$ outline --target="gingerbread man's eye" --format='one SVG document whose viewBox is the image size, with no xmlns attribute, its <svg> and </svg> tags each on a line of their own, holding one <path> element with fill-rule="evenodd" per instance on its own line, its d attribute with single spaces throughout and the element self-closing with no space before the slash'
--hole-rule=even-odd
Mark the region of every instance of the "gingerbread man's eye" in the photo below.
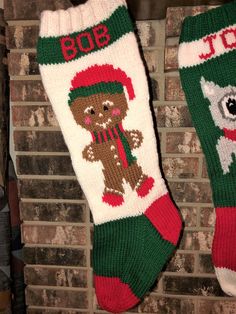
<svg viewBox="0 0 236 314">
<path fill-rule="evenodd" d="M 104 105 L 103 108 L 104 112 L 105 111 L 109 110 L 108 106 L 106 105 Z"/>
<path fill-rule="evenodd" d="M 90 106 L 88 107 L 84 110 L 85 115 L 86 114 L 93 114 L 94 116 L 95 112 L 94 107 L 92 106 Z"/>
</svg>

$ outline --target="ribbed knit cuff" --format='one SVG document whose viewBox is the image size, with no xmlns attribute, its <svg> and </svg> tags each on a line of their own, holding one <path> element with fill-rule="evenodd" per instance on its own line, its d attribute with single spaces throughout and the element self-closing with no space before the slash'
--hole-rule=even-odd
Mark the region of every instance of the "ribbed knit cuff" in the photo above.
<svg viewBox="0 0 236 314">
<path fill-rule="evenodd" d="M 224 28 L 228 26 L 233 26 L 236 22 L 236 0 L 229 3 L 215 8 L 203 13 L 193 16 L 189 16 L 185 18 L 182 25 L 182 29 L 180 39 L 180 43 L 185 42 L 189 42 L 197 40 L 210 34 L 215 33 Z"/>
<path fill-rule="evenodd" d="M 50 37 L 67 35 L 74 32 L 78 32 L 92 26 L 97 24 L 101 21 L 108 18 L 112 13 L 115 10 L 120 6 L 126 6 L 125 0 L 88 0 L 85 4 L 79 5 L 76 7 L 72 7 L 66 10 L 48 11 L 50 10 L 43 11 L 41 14 L 40 33 L 40 37 Z"/>
</svg>

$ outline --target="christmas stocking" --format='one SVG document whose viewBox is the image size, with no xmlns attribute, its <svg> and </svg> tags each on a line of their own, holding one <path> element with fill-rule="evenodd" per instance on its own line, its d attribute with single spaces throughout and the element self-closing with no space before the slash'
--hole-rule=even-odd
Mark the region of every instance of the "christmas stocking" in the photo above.
<svg viewBox="0 0 236 314">
<path fill-rule="evenodd" d="M 88 0 L 85 4 L 63 11 L 44 11 L 41 17 L 40 36 L 38 43 L 38 58 L 43 83 L 57 118 L 70 153 L 76 175 L 89 203 L 93 215 L 94 226 L 93 263 L 95 289 L 100 306 L 112 312 L 121 312 L 135 305 L 150 288 L 175 248 L 181 228 L 181 222 L 177 209 L 171 200 L 159 169 L 155 137 L 149 103 L 148 87 L 143 64 L 140 57 L 136 40 L 124 0 Z"/>
<path fill-rule="evenodd" d="M 212 258 L 218 280 L 222 288 L 227 294 L 236 296 L 236 180 L 236 2 L 234 2 L 193 17 L 187 17 L 184 22 L 180 40 L 179 53 L 179 63 L 182 85 L 197 133 L 200 139 L 207 163 L 208 173 L 211 183 L 214 204 L 216 208 L 216 221 L 214 238 L 212 250 Z"/>
</svg>

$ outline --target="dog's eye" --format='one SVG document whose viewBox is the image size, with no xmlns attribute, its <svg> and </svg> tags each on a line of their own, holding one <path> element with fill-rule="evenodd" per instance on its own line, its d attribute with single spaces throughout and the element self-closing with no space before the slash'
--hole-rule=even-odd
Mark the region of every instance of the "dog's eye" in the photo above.
<svg viewBox="0 0 236 314">
<path fill-rule="evenodd" d="M 104 112 L 105 111 L 109 110 L 108 106 L 104 105 L 103 108 Z"/>
<path fill-rule="evenodd" d="M 234 98 L 229 98 L 226 104 L 226 106 L 230 114 L 235 115 L 236 115 L 236 99 Z"/>
<path fill-rule="evenodd" d="M 236 119 L 236 94 L 234 94 L 233 93 L 225 96 L 220 102 L 221 111 L 223 115 L 226 119 L 233 120 L 235 121 Z"/>
</svg>

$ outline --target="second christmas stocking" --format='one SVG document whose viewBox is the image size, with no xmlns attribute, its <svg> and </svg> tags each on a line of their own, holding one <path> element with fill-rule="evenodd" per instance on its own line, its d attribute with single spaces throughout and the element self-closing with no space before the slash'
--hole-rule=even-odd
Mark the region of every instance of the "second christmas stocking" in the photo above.
<svg viewBox="0 0 236 314">
<path fill-rule="evenodd" d="M 182 85 L 192 117 L 197 132 L 207 161 L 208 173 L 212 187 L 214 204 L 216 208 L 216 221 L 214 238 L 212 250 L 212 258 L 218 280 L 222 288 L 227 294 L 236 296 L 236 170 L 236 1 L 193 17 L 187 17 L 184 22 L 180 40 L 179 53 L 179 63 Z"/>
<path fill-rule="evenodd" d="M 57 118 L 70 153 L 76 175 L 89 203 L 93 215 L 94 225 L 93 264 L 95 289 L 100 306 L 112 312 L 121 312 L 135 305 L 152 285 L 176 246 L 181 228 L 181 221 L 177 210 L 170 198 L 159 169 L 156 142 L 149 102 L 148 88 L 145 73 L 125 1 L 121 0 L 88 0 L 85 4 L 65 11 L 47 11 L 42 14 L 38 47 L 38 58 L 43 83 Z"/>
</svg>

